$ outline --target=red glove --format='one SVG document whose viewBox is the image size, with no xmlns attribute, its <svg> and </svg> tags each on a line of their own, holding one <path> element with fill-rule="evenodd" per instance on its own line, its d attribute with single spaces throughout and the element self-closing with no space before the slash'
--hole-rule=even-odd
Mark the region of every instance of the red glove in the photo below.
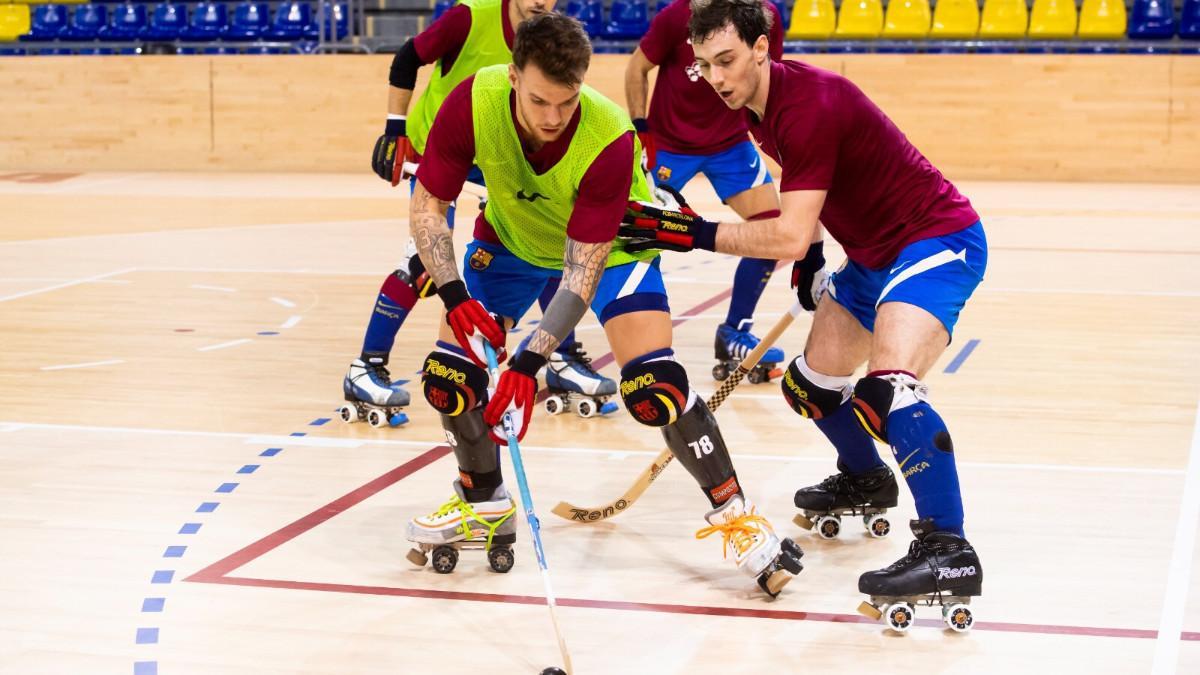
<svg viewBox="0 0 1200 675">
<path fill-rule="evenodd" d="M 632 120 L 638 139 L 642 145 L 644 161 L 644 170 L 653 176 L 657 167 L 656 160 L 656 145 L 654 137 L 649 129 L 647 120 L 643 117 Z"/>
<path fill-rule="evenodd" d="M 415 161 L 416 154 L 406 134 L 406 121 L 402 119 L 389 119 L 386 124 L 385 131 L 377 140 L 372 155 L 372 167 L 375 173 L 395 186 L 405 177 L 403 165 L 406 161 Z"/>
<path fill-rule="evenodd" d="M 490 343 L 496 351 L 498 364 L 506 359 L 505 342 L 506 332 L 501 319 L 496 315 L 488 313 L 481 303 L 470 297 L 463 282 L 457 280 L 436 289 L 447 309 L 447 320 L 458 342 L 474 362 L 481 367 L 487 368 L 486 356 L 483 347 L 484 340 Z"/>
<path fill-rule="evenodd" d="M 510 366 L 500 377 L 495 391 L 484 412 L 484 422 L 490 426 L 489 435 L 494 442 L 504 445 L 508 442 L 507 433 L 503 426 L 503 418 L 507 412 L 510 415 L 517 440 L 523 439 L 529 423 L 538 388 L 536 374 L 548 362 L 545 357 L 525 349 L 514 360 Z"/>
</svg>

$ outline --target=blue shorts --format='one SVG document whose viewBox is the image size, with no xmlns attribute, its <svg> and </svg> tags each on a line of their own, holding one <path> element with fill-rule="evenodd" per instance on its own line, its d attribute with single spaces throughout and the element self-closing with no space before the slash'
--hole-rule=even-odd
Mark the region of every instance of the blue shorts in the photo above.
<svg viewBox="0 0 1200 675">
<path fill-rule="evenodd" d="M 474 240 L 468 245 L 464 257 L 464 281 L 471 296 L 480 301 L 488 311 L 519 321 L 543 291 L 548 280 L 561 278 L 563 271 L 535 266 L 519 258 L 502 246 Z M 648 261 L 630 263 L 607 268 L 601 278 L 591 307 L 601 324 L 618 315 L 639 311 L 670 311 L 660 267 L 660 256 Z"/>
<path fill-rule="evenodd" d="M 656 165 L 653 175 L 658 184 L 665 184 L 679 192 L 698 173 L 702 172 L 712 185 L 722 202 L 745 191 L 772 182 L 772 177 L 754 145 L 748 139 L 725 151 L 710 155 L 688 155 L 659 150 L 656 154 Z"/>
<path fill-rule="evenodd" d="M 483 175 L 481 171 L 478 167 L 473 165 L 470 170 L 467 177 L 467 181 L 481 186 L 485 186 Z M 448 226 L 452 229 L 454 228 L 454 219 L 456 207 L 456 199 L 450 206 L 447 215 Z M 410 178 L 410 196 L 415 189 L 416 181 L 415 175 Z"/>
<path fill-rule="evenodd" d="M 951 336 L 962 308 L 983 278 L 987 262 L 987 243 L 982 224 L 977 222 L 971 226 L 956 233 L 917 241 L 905 247 L 893 263 L 880 270 L 872 270 L 849 260 L 831 277 L 828 288 L 829 296 L 845 308 L 869 331 L 873 331 L 877 308 L 885 302 L 902 302 L 922 308 L 937 318 Z"/>
</svg>

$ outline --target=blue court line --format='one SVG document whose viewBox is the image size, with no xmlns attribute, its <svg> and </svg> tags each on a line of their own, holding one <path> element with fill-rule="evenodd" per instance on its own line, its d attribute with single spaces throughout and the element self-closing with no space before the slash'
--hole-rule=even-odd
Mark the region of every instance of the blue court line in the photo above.
<svg viewBox="0 0 1200 675">
<path fill-rule="evenodd" d="M 202 502 L 197 508 L 195 512 L 200 513 L 210 513 L 216 510 L 219 505 L 219 502 Z"/>
<path fill-rule="evenodd" d="M 163 555 L 164 558 L 179 558 L 183 557 L 187 547 L 183 546 L 174 545 L 172 546 L 168 546 Z"/>
<path fill-rule="evenodd" d="M 172 582 L 174 570 L 156 570 L 153 574 L 151 582 L 153 584 L 168 584 Z"/>
<path fill-rule="evenodd" d="M 245 465 L 236 471 L 239 474 L 249 474 L 253 473 L 258 469 L 260 465 Z"/>
<path fill-rule="evenodd" d="M 262 452 L 259 456 L 268 457 L 272 457 L 278 454 L 282 451 L 282 448 L 269 448 Z"/>
<path fill-rule="evenodd" d="M 946 367 L 943 373 L 952 374 L 956 373 L 966 360 L 980 343 L 980 339 L 971 339 L 964 345 L 962 349 Z"/>
<path fill-rule="evenodd" d="M 263 336 L 271 336 L 278 335 L 280 334 L 276 331 L 262 331 L 257 333 L 258 335 Z"/>
<path fill-rule="evenodd" d="M 400 380 L 393 380 L 393 384 L 399 385 L 403 385 L 409 382 L 409 380 L 402 379 Z"/>
<path fill-rule="evenodd" d="M 318 418 L 309 423 L 310 426 L 320 426 L 325 424 L 329 422 L 331 418 Z"/>
<path fill-rule="evenodd" d="M 134 663 L 134 675 L 158 675 L 157 663 L 156 661 L 140 661 Z"/>
<path fill-rule="evenodd" d="M 290 434 L 290 436 L 295 437 L 301 437 L 306 436 L 306 433 L 302 432 L 294 432 Z"/>
<path fill-rule="evenodd" d="M 180 529 L 178 533 L 181 534 L 194 534 L 199 531 L 202 525 L 201 523 L 185 523 Z"/>
<path fill-rule="evenodd" d="M 136 644 L 158 644 L 159 629 L 156 627 L 138 627 L 136 634 Z"/>
<path fill-rule="evenodd" d="M 165 604 L 165 598 L 159 597 L 149 597 L 143 599 L 141 612 L 162 612 Z"/>
<path fill-rule="evenodd" d="M 214 491 L 220 493 L 231 493 L 238 487 L 239 483 L 223 483 Z"/>
</svg>

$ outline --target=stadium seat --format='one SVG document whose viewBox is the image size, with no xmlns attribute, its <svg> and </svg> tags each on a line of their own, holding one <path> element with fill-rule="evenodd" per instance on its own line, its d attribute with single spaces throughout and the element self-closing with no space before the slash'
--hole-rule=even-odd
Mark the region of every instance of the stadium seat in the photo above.
<svg viewBox="0 0 1200 675">
<path fill-rule="evenodd" d="M 133 41 L 137 39 L 141 29 L 147 26 L 147 14 L 145 5 L 127 2 L 113 8 L 109 24 L 103 27 L 99 33 L 100 39 L 112 41 Z"/>
<path fill-rule="evenodd" d="M 193 8 L 191 19 L 188 25 L 181 33 L 181 39 L 189 41 L 209 41 L 219 39 L 228 25 L 227 6 L 208 0 L 199 3 Z"/>
<path fill-rule="evenodd" d="M 67 8 L 59 4 L 45 4 L 32 7 L 31 27 L 28 33 L 20 37 L 21 40 L 34 42 L 56 40 L 64 29 L 67 23 Z"/>
<path fill-rule="evenodd" d="M 1028 34 L 1031 39 L 1070 39 L 1075 36 L 1078 24 L 1078 16 L 1074 0 L 1035 0 L 1031 11 Z"/>
<path fill-rule="evenodd" d="M 1127 32 L 1127 15 L 1124 0 L 1084 0 L 1080 12 L 1078 34 L 1079 38 L 1087 40 L 1112 40 L 1124 38 Z"/>
<path fill-rule="evenodd" d="M 843 0 L 839 14 L 834 36 L 844 39 L 877 39 L 882 31 L 883 21 L 883 9 L 881 0 Z"/>
<path fill-rule="evenodd" d="M 583 6 L 575 17 L 583 24 L 590 37 L 599 37 L 603 34 L 604 26 L 604 10 L 602 0 L 584 0 Z"/>
<path fill-rule="evenodd" d="M 821 40 L 828 39 L 834 32 L 837 20 L 837 16 L 833 0 L 797 0 L 792 12 L 791 20 L 785 37 L 790 40 Z"/>
<path fill-rule="evenodd" d="M 937 0 L 934 10 L 930 38 L 942 40 L 969 39 L 976 37 L 979 31 L 980 15 L 979 7 L 976 0 Z"/>
<path fill-rule="evenodd" d="M 1176 25 L 1172 0 L 1133 0 L 1128 23 L 1128 36 L 1133 39 L 1156 40 L 1171 39 L 1176 31 Z"/>
<path fill-rule="evenodd" d="M 348 6 L 343 3 L 332 4 L 324 1 L 321 6 L 325 13 L 325 24 L 324 39 L 340 40 L 349 33 L 349 13 Z M 312 40 L 318 40 L 322 37 L 319 29 L 320 19 L 317 12 L 314 12 L 313 20 L 303 33 L 303 37 Z"/>
<path fill-rule="evenodd" d="M 786 27 L 789 25 L 790 15 L 788 5 L 786 0 L 771 0 L 772 4 L 774 4 L 782 21 L 782 25 Z"/>
<path fill-rule="evenodd" d="M 436 21 L 443 14 L 456 4 L 456 0 L 437 0 L 433 7 L 431 18 L 431 21 Z"/>
<path fill-rule="evenodd" d="M 264 2 L 253 2 L 245 0 L 243 2 L 235 6 L 230 22 L 229 28 L 225 32 L 225 39 L 239 41 L 252 41 L 260 38 L 269 30 L 270 16 L 268 5 Z"/>
<path fill-rule="evenodd" d="M 1184 0 L 1181 14 L 1179 34 L 1181 38 L 1192 40 L 1200 40 L 1200 0 Z"/>
<path fill-rule="evenodd" d="M 105 5 L 93 4 L 77 5 L 71 15 L 67 26 L 61 35 L 59 39 L 80 41 L 97 39 L 100 29 L 107 24 L 108 9 Z"/>
<path fill-rule="evenodd" d="M 985 0 L 980 23 L 979 38 L 984 39 L 1021 39 L 1026 36 L 1028 28 L 1028 9 L 1025 0 Z"/>
<path fill-rule="evenodd" d="M 139 37 L 144 40 L 161 41 L 172 41 L 178 39 L 181 33 L 187 24 L 187 11 L 184 5 L 165 0 L 154 7 L 147 27 L 141 31 Z"/>
<path fill-rule="evenodd" d="M 611 39 L 634 39 L 642 37 L 648 29 L 649 23 L 646 0 L 613 0 L 610 10 L 610 19 L 604 29 L 604 36 Z"/>
<path fill-rule="evenodd" d="M 303 37 L 304 31 L 312 22 L 312 7 L 306 2 L 287 1 L 280 4 L 277 9 L 274 21 L 269 32 L 271 38 L 286 40 L 295 40 Z"/>
<path fill-rule="evenodd" d="M 884 39 L 923 39 L 927 37 L 931 28 L 931 10 L 928 0 L 890 0 L 886 10 L 883 33 Z"/>
<path fill-rule="evenodd" d="M 658 0 L 655 10 L 656 14 L 662 11 L 670 4 L 672 0 Z"/>
<path fill-rule="evenodd" d="M 31 27 L 31 15 L 29 5 L 13 5 L 0 5 L 0 42 L 7 42 L 16 41 L 19 37 L 28 33 Z"/>
</svg>

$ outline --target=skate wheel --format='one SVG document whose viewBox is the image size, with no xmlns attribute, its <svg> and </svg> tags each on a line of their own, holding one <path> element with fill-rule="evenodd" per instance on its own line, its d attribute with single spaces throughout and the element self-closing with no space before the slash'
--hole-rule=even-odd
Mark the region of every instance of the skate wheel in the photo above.
<svg viewBox="0 0 1200 675">
<path fill-rule="evenodd" d="M 756 367 L 751 370 L 747 376 L 748 382 L 752 384 L 759 384 L 765 382 L 767 378 L 761 367 Z"/>
<path fill-rule="evenodd" d="M 804 515 L 802 514 L 797 514 L 793 519 L 793 523 L 802 528 L 808 530 L 812 530 L 814 526 L 814 522 Z"/>
<path fill-rule="evenodd" d="M 409 551 L 406 555 L 407 560 L 418 567 L 423 567 L 428 561 L 427 555 L 421 550 L 414 548 Z"/>
<path fill-rule="evenodd" d="M 433 569 L 438 573 L 443 574 L 447 574 L 453 571 L 457 564 L 459 555 L 457 550 L 449 546 L 440 546 L 433 551 L 431 562 Z"/>
<path fill-rule="evenodd" d="M 381 428 L 387 424 L 387 419 L 383 412 L 377 409 L 370 409 L 367 414 L 367 421 L 372 428 Z"/>
<path fill-rule="evenodd" d="M 597 406 L 593 400 L 585 398 L 581 398 L 575 402 L 575 411 L 578 416 L 585 418 L 589 418 L 595 415 L 597 411 Z"/>
<path fill-rule="evenodd" d="M 943 618 L 948 627 L 955 632 L 966 632 L 970 630 L 973 624 L 973 614 L 967 605 L 960 603 L 953 603 L 942 608 Z"/>
<path fill-rule="evenodd" d="M 713 380 L 722 381 L 728 378 L 730 372 L 727 366 L 723 364 L 713 366 L 712 372 Z"/>
<path fill-rule="evenodd" d="M 342 405 L 337 411 L 340 418 L 346 423 L 353 423 L 359 421 L 357 409 L 354 406 L 346 404 L 348 405 Z"/>
<path fill-rule="evenodd" d="M 874 620 L 880 620 L 882 617 L 882 612 L 875 606 L 866 601 L 862 601 L 857 609 L 858 613 Z"/>
<path fill-rule="evenodd" d="M 402 412 L 397 412 L 389 417 L 388 420 L 389 425 L 393 427 L 397 427 L 407 423 L 409 420 L 408 416 Z"/>
<path fill-rule="evenodd" d="M 882 538 L 886 536 L 890 533 L 890 521 L 882 514 L 876 514 L 868 516 L 864 516 L 864 525 L 871 537 L 876 538 Z"/>
<path fill-rule="evenodd" d="M 884 612 L 884 621 L 889 628 L 897 632 L 906 632 L 912 626 L 915 616 L 912 606 L 905 602 L 898 602 L 887 606 Z"/>
<path fill-rule="evenodd" d="M 489 564 L 492 570 L 499 573 L 506 573 L 511 570 L 515 562 L 512 550 L 509 546 L 491 548 L 487 554 Z"/>
<path fill-rule="evenodd" d="M 552 395 L 547 398 L 544 404 L 546 411 L 551 415 L 557 415 L 563 412 L 565 408 L 565 402 L 561 397 Z"/>
<path fill-rule="evenodd" d="M 815 524 L 818 534 L 825 539 L 834 539 L 839 535 L 841 526 L 839 517 L 835 515 L 825 515 L 818 518 Z"/>
</svg>

